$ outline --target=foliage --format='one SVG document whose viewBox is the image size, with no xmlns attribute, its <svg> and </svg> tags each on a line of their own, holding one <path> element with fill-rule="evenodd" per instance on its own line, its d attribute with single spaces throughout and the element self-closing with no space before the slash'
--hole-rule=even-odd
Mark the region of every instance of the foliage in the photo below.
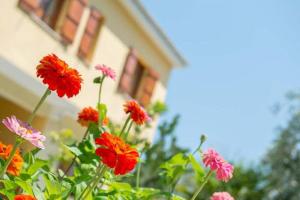
<svg viewBox="0 0 300 200">
<path fill-rule="evenodd" d="M 39 200 L 63 200 L 72 199 L 76 200 L 109 199 L 113 200 L 118 199 L 139 200 L 137 199 L 181 200 L 185 198 L 175 194 L 174 190 L 183 177 L 191 176 L 200 186 L 193 189 L 198 188 L 202 189 L 215 171 L 222 170 L 225 180 L 232 178 L 233 169 L 231 165 L 217 153 L 211 155 L 219 162 L 217 167 L 213 168 L 207 164 L 205 169 L 195 157 L 195 153 L 201 153 L 201 146 L 206 139 L 202 135 L 199 146 L 192 154 L 178 145 L 174 132 L 180 116 L 175 116 L 171 122 L 164 122 L 159 127 L 159 141 L 151 145 L 143 138 L 143 134 L 151 127 L 150 117 L 154 120 L 160 115 L 167 111 L 167 107 L 161 102 L 156 102 L 146 110 L 140 106 L 136 100 L 130 100 L 125 103 L 124 115 L 126 115 L 126 119 L 123 125 L 116 125 L 111 122 L 108 127 L 103 121 L 109 113 L 106 104 L 100 101 L 103 82 L 108 78 L 115 79 L 115 74 L 112 69 L 103 65 L 95 68 L 102 74 L 94 79 L 94 83 L 99 86 L 98 101 L 95 108 L 83 109 L 77 120 L 86 130 L 81 141 L 74 140 L 72 130 L 66 129 L 51 133 L 51 139 L 57 146 L 56 155 L 43 160 L 38 153 L 41 149 L 36 149 L 23 155 L 24 162 L 17 173 L 10 174 L 8 169 L 23 160 L 21 158 L 15 162 L 14 156 L 21 144 L 27 140 L 36 147 L 44 148 L 45 135 L 31 127 L 31 123 L 40 107 L 54 90 L 60 98 L 65 95 L 70 98 L 78 94 L 81 88 L 82 80 L 78 71 L 70 66 L 53 54 L 44 57 L 37 67 L 37 74 L 48 87 L 26 122 L 21 121 L 14 116 L 5 119 L 5 125 L 9 131 L 16 134 L 17 138 L 15 144 L 7 148 L 2 145 L 0 149 L 0 194 L 1 198 L 12 200 L 19 194 L 27 194 Z M 197 190 L 191 200 L 194 200 L 201 190 Z M 224 168 L 230 165 L 229 171 Z M 57 169 L 53 164 L 59 164 Z M 136 171 L 132 170 L 136 167 Z"/>
<path fill-rule="evenodd" d="M 144 161 L 141 170 L 141 186 L 159 188 L 165 191 L 170 191 L 170 187 L 169 184 L 175 180 L 176 185 L 175 192 L 184 197 L 189 198 L 201 183 L 205 170 L 199 165 L 199 161 L 191 154 L 187 154 L 189 149 L 184 149 L 178 146 L 176 137 L 174 134 L 180 116 L 175 116 L 171 122 L 163 122 L 159 127 L 159 137 L 156 141 L 144 154 Z M 211 179 L 206 186 L 206 188 L 198 199 L 208 199 L 214 191 L 228 191 L 235 197 L 240 200 L 262 199 L 265 193 L 263 186 L 262 188 L 263 175 L 259 166 L 247 167 L 241 164 L 235 164 L 234 180 L 233 179 L 227 183 L 224 183 Z M 189 168 L 185 169 L 187 164 L 189 164 Z"/>
<path fill-rule="evenodd" d="M 151 145 L 147 145 L 144 150 L 143 159 L 143 163 L 147 164 L 142 164 L 141 171 L 140 185 L 143 187 L 150 187 L 162 189 L 164 191 L 168 191 L 168 188 L 165 182 L 161 178 L 161 165 L 171 159 L 175 155 L 179 153 L 186 153 L 187 149 L 182 148 L 177 144 L 177 140 L 175 134 L 174 136 L 174 131 L 177 125 L 179 120 L 179 116 L 175 116 L 170 122 L 165 121 L 158 127 L 159 133 L 158 131 L 159 136 L 155 143 Z M 135 180 L 130 181 L 134 184 Z"/>
<path fill-rule="evenodd" d="M 235 164 L 234 179 L 226 183 L 219 182 L 214 179 L 211 179 L 206 186 L 205 190 L 201 194 L 198 198 L 199 200 L 204 199 L 209 199 L 213 192 L 218 191 L 226 191 L 233 195 L 236 199 L 243 200 L 263 199 L 264 193 L 265 195 L 264 187 L 260 187 L 262 179 L 261 171 L 253 167 L 246 167 L 240 164 Z M 185 175 L 180 181 L 176 188 L 176 192 L 183 197 L 187 197 L 191 196 L 194 191 L 198 186 L 196 186 L 202 183 L 197 179 L 193 178 L 194 174 L 191 171 Z"/>
<path fill-rule="evenodd" d="M 274 142 L 272 147 L 267 154 L 264 160 L 264 164 L 266 176 L 266 182 L 268 194 L 265 199 L 280 200 L 296 200 L 300 199 L 300 193 L 299 189 L 300 183 L 300 169 L 299 171 L 300 162 L 300 113 L 294 113 L 286 128 L 282 129 L 278 137 Z"/>
</svg>

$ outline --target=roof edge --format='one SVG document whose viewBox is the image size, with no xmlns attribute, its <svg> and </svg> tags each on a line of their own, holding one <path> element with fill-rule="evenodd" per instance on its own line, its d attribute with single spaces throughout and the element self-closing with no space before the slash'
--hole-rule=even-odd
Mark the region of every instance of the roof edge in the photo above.
<svg viewBox="0 0 300 200">
<path fill-rule="evenodd" d="M 136 20 L 139 24 L 143 26 L 143 27 L 150 36 L 151 38 L 156 44 L 160 48 L 161 48 L 168 58 L 172 63 L 173 67 L 182 67 L 186 66 L 187 63 L 185 59 L 170 40 L 164 32 L 157 24 L 144 7 L 140 1 L 141 0 L 119 0 L 119 1 L 132 15 L 137 16 Z"/>
</svg>

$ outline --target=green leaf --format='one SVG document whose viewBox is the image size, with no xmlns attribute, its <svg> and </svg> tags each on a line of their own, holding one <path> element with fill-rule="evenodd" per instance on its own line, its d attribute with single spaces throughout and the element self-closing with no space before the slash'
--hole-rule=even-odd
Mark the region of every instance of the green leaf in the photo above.
<svg viewBox="0 0 300 200">
<path fill-rule="evenodd" d="M 32 188 L 34 196 L 39 200 L 44 200 L 45 198 L 43 193 L 35 184 Z"/>
<path fill-rule="evenodd" d="M 185 157 L 183 153 L 179 153 L 175 155 L 172 158 L 166 162 L 162 164 L 161 163 L 160 169 L 161 167 L 164 171 L 160 174 L 163 176 L 165 176 L 167 183 L 171 183 L 177 180 L 184 172 L 187 166 L 188 162 L 189 161 L 187 157 Z"/>
<path fill-rule="evenodd" d="M 24 181 L 31 179 L 31 175 L 26 173 L 21 173 L 23 174 L 20 174 L 19 178 Z"/>
<path fill-rule="evenodd" d="M 99 76 L 100 77 L 96 77 L 93 81 L 94 83 L 99 84 L 101 83 L 101 77 Z"/>
<path fill-rule="evenodd" d="M 49 196 L 51 197 L 49 198 L 53 198 L 53 195 L 61 194 L 61 185 L 50 175 L 44 175 L 43 178 L 46 188 L 46 192 L 47 191 Z"/>
<path fill-rule="evenodd" d="M 189 156 L 189 160 L 196 175 L 196 179 L 199 181 L 203 180 L 202 179 L 205 175 L 205 171 L 202 167 L 197 161 L 195 158 L 191 153 Z"/>
<path fill-rule="evenodd" d="M 166 169 L 167 169 L 178 166 L 182 166 L 186 164 L 187 163 L 187 159 L 184 155 L 183 153 L 179 153 L 175 155 L 171 158 L 171 159 L 164 163 L 159 167 Z"/>
<path fill-rule="evenodd" d="M 33 193 L 31 184 L 31 180 L 24 181 L 17 177 L 16 177 L 14 181 L 17 185 L 21 187 L 25 192 L 32 195 Z"/>
<path fill-rule="evenodd" d="M 4 184 L 4 188 L 7 190 L 15 189 L 17 185 L 16 184 L 14 181 L 8 180 L 3 180 L 0 182 Z"/>
<path fill-rule="evenodd" d="M 75 156 L 80 156 L 82 153 L 78 147 L 74 146 L 70 146 L 64 145 L 64 147 L 71 151 Z"/>
<path fill-rule="evenodd" d="M 58 169 L 58 173 L 59 177 L 63 177 L 65 172 L 60 169 Z"/>
<path fill-rule="evenodd" d="M 186 199 L 177 195 L 175 195 L 173 194 L 171 199 L 174 200 L 184 200 Z"/>
<path fill-rule="evenodd" d="M 126 190 L 130 190 L 133 188 L 129 185 L 131 184 L 119 182 L 113 182 L 113 184 L 112 182 L 110 186 L 112 186 L 110 187 L 116 190 L 120 191 L 124 190 L 122 191 Z"/>
<path fill-rule="evenodd" d="M 45 160 L 40 159 L 36 159 L 34 163 L 30 165 L 30 166 L 27 171 L 28 174 L 31 175 L 35 174 L 38 170 L 48 164 L 49 163 Z"/>
<path fill-rule="evenodd" d="M 7 196 L 9 200 L 13 200 L 15 195 L 15 190 L 13 189 L 9 190 L 6 188 L 2 188 L 4 189 L 0 189 L 0 194 Z"/>
<path fill-rule="evenodd" d="M 89 133 L 93 135 L 94 135 L 95 138 L 99 136 L 100 135 L 100 131 L 98 125 L 99 124 L 91 123 L 90 122 L 88 129 Z"/>
<path fill-rule="evenodd" d="M 24 159 L 24 160 L 28 167 L 32 165 L 31 164 L 35 161 L 35 159 L 33 155 L 32 152 L 29 152 L 25 154 Z"/>
<path fill-rule="evenodd" d="M 101 119 L 104 119 L 106 116 L 107 112 L 107 108 L 106 104 L 103 104 L 101 103 L 97 105 L 98 110 L 100 114 Z"/>
</svg>

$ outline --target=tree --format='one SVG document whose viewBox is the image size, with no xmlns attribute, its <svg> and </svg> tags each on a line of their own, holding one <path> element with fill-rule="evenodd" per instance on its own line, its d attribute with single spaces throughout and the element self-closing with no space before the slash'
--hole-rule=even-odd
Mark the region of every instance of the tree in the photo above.
<svg viewBox="0 0 300 200">
<path fill-rule="evenodd" d="M 263 163 L 265 168 L 266 178 L 266 182 L 267 192 L 266 199 L 279 200 L 300 200 L 300 169 L 299 171 L 300 163 L 300 113 L 296 111 L 292 116 L 286 128 L 282 129 L 278 137 L 274 142 L 272 147 L 267 154 L 265 158 Z"/>
<path fill-rule="evenodd" d="M 159 137 L 152 145 L 148 144 L 143 151 L 142 157 L 143 161 L 140 168 L 140 176 L 139 183 L 141 187 L 147 187 L 158 188 L 162 190 L 167 190 L 167 186 L 164 183 L 160 175 L 161 170 L 160 165 L 169 160 L 172 156 L 178 153 L 184 153 L 188 151 L 188 150 L 181 147 L 177 144 L 177 139 L 174 134 L 174 130 L 176 129 L 179 119 L 179 115 L 175 115 L 171 121 L 165 121 L 158 127 L 158 131 Z M 128 177 L 132 185 L 136 184 L 136 180 L 131 177 Z"/>
<path fill-rule="evenodd" d="M 177 139 L 174 133 L 179 121 L 179 116 L 175 116 L 170 122 L 163 122 L 159 127 L 159 138 L 149 148 L 145 149 L 144 158 L 144 162 L 142 165 L 141 170 L 140 185 L 143 187 L 159 188 L 164 191 L 168 191 L 169 189 L 161 177 L 162 172 L 161 165 L 171 159 L 175 155 L 179 153 L 185 154 L 190 150 L 180 147 L 177 143 Z M 235 167 L 234 178 L 227 183 L 223 183 L 213 179 L 211 179 L 202 192 L 198 199 L 209 199 L 213 192 L 218 191 L 229 191 L 236 199 L 243 200 L 262 199 L 265 193 L 262 183 L 263 178 L 260 166 L 250 167 L 246 167 L 241 164 L 234 164 Z M 192 166 L 189 166 L 185 173 L 179 181 L 175 189 L 175 193 L 189 199 L 200 184 L 200 180 L 196 178 Z"/>
<path fill-rule="evenodd" d="M 176 129 L 179 119 L 179 115 L 177 115 L 169 122 L 165 121 L 158 127 L 159 133 L 159 137 L 156 143 L 155 143 L 146 150 L 144 156 L 145 156 L 144 163 L 141 168 L 141 178 L 140 180 L 141 186 L 146 187 L 162 188 L 166 188 L 159 175 L 160 169 L 160 165 L 168 160 L 174 155 L 181 152 L 183 153 L 189 151 L 181 147 L 177 144 L 177 139 L 174 134 L 174 130 Z"/>
</svg>

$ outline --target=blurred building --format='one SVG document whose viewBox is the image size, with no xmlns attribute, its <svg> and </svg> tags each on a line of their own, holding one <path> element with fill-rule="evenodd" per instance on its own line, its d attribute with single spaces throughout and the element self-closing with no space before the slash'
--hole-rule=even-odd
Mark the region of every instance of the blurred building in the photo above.
<svg viewBox="0 0 300 200">
<path fill-rule="evenodd" d="M 125 118 L 122 106 L 125 100 L 136 98 L 144 107 L 157 100 L 164 101 L 167 91 L 167 84 L 172 70 L 177 67 L 185 66 L 185 61 L 137 0 L 96 0 L 88 2 L 88 0 L 1 0 L 0 6 L 0 119 L 13 114 L 25 121 L 47 87 L 36 77 L 36 66 L 41 58 L 50 53 L 54 53 L 80 72 L 84 81 L 80 94 L 72 98 L 58 98 L 56 93 L 52 93 L 40 110 L 37 117 L 33 123 L 34 127 L 44 131 L 57 130 L 68 127 L 72 128 L 79 138 L 84 131 L 77 125 L 76 120 L 78 111 L 85 106 L 96 106 L 98 92 L 98 85 L 93 84 L 93 80 L 99 73 L 93 68 L 97 64 L 104 64 L 113 68 L 118 75 L 116 81 L 106 80 L 103 91 L 103 100 L 108 106 L 108 116 L 114 122 L 119 123 Z M 0 139 L 11 143 L 12 138 L 8 137 L 2 123 Z M 154 133 L 152 129 L 147 136 L 150 140 Z"/>
</svg>

